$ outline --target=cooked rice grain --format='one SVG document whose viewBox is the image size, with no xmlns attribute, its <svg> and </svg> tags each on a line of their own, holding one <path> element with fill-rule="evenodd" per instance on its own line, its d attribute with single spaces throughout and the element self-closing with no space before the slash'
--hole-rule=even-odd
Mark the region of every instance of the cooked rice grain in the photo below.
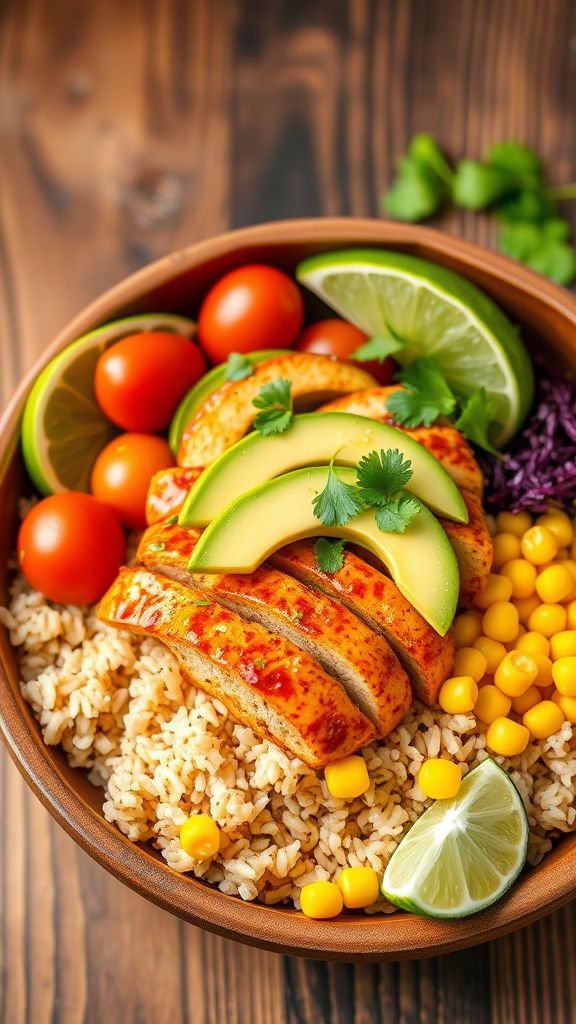
<svg viewBox="0 0 576 1024">
<path fill-rule="evenodd" d="M 298 907 L 301 887 L 311 881 L 335 878 L 343 865 L 369 865 L 381 873 L 402 835 L 429 803 L 417 785 L 418 770 L 426 757 L 449 756 L 461 763 L 464 773 L 487 756 L 483 727 L 470 715 L 451 716 L 414 703 L 402 724 L 385 740 L 363 750 L 371 780 L 369 791 L 351 803 L 330 797 L 323 777 L 234 719 L 221 704 L 190 684 L 165 646 L 103 625 L 91 610 L 51 605 L 19 576 L 14 581 L 9 609 L 0 609 L 0 618 L 18 651 L 23 694 L 34 710 L 47 744 L 61 744 L 72 766 L 86 769 L 93 784 L 104 786 L 103 814 L 132 841 L 151 840 L 171 867 L 207 880 L 226 893 L 271 904 L 291 901 Z M 575 730 L 567 723 L 548 741 L 531 743 L 521 757 L 497 759 L 509 772 L 524 798 L 530 821 L 529 863 L 537 865 L 559 834 L 575 828 L 574 781 L 576 774 Z M 200 811 L 210 814 L 222 829 L 221 850 L 212 862 L 196 862 L 180 848 L 179 829 L 189 814 Z M 370 911 L 392 909 L 383 901 Z"/>
</svg>

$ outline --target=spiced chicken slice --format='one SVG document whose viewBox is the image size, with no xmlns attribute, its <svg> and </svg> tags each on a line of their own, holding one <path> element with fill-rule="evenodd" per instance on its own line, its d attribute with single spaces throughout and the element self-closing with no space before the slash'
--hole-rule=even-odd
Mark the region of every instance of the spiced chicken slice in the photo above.
<svg viewBox="0 0 576 1024">
<path fill-rule="evenodd" d="M 279 635 L 269 633 L 262 625 L 247 622 L 234 612 L 215 603 L 207 603 L 205 592 L 181 584 L 141 567 L 123 569 L 99 605 L 98 614 L 104 622 L 161 640 L 173 653 L 181 666 L 195 684 L 219 700 L 241 721 L 261 736 L 267 737 L 314 768 L 321 768 L 371 742 L 376 734 L 373 725 L 350 700 L 341 684 L 322 669 L 312 657 Z"/>
<path fill-rule="evenodd" d="M 249 621 L 259 623 L 274 633 L 280 634 L 314 657 L 324 669 L 342 683 L 351 699 L 374 724 L 377 735 L 381 737 L 390 733 L 408 711 L 412 696 L 408 677 L 384 637 L 375 633 L 340 603 L 309 589 L 291 576 L 265 565 L 250 574 L 191 575 L 186 567 L 200 532 L 188 530 L 175 525 L 152 526 L 142 535 L 137 558 L 150 569 L 202 591 L 223 606 L 236 612 Z"/>
</svg>

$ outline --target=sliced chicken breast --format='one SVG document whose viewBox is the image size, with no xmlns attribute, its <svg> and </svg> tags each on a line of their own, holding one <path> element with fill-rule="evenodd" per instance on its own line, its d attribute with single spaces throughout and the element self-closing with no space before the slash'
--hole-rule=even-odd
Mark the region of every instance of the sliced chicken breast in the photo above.
<svg viewBox="0 0 576 1024">
<path fill-rule="evenodd" d="M 465 607 L 473 606 L 475 597 L 485 588 L 491 568 L 493 555 L 493 544 L 484 512 L 481 498 L 477 493 L 461 488 L 461 492 L 469 512 L 469 524 L 458 524 L 444 519 L 440 520 L 450 540 L 458 561 L 460 576 L 460 604 Z"/>
<path fill-rule="evenodd" d="M 240 381 L 229 381 L 213 393 L 198 411 L 184 432 L 177 460 L 181 466 L 206 467 L 228 448 L 243 437 L 251 428 L 258 411 L 252 403 L 264 384 L 279 379 L 292 381 L 291 396 L 298 411 L 312 409 L 333 397 L 374 386 L 374 378 L 358 366 L 332 359 L 326 356 L 304 353 L 292 353 L 257 365 L 252 375 Z"/>
<path fill-rule="evenodd" d="M 442 638 L 434 630 L 402 595 L 392 581 L 346 548 L 343 568 L 335 574 L 328 574 L 319 569 L 311 541 L 302 541 L 289 545 L 270 557 L 270 564 L 325 594 L 336 598 L 346 607 L 360 618 L 373 630 L 383 635 L 395 652 L 410 678 L 414 695 L 428 705 L 435 705 L 440 687 L 452 671 L 454 660 L 454 644 L 451 631 Z"/>
<path fill-rule="evenodd" d="M 206 593 L 223 606 L 237 612 L 248 621 L 260 623 L 272 632 L 280 634 L 316 659 L 324 669 L 343 684 L 350 698 L 374 724 L 378 736 L 384 737 L 401 721 L 410 706 L 412 695 L 407 675 L 383 636 L 377 635 L 362 621 L 336 601 L 310 590 L 294 578 L 264 565 L 251 574 L 198 575 L 188 573 L 187 565 L 200 533 L 174 525 L 150 527 L 142 536 L 137 557 L 148 568 Z"/>
<path fill-rule="evenodd" d="M 99 605 L 98 615 L 104 622 L 160 640 L 166 644 L 195 684 L 218 699 L 242 722 L 250 726 L 258 735 L 267 736 L 314 768 L 321 768 L 371 742 L 375 734 L 374 726 L 350 700 L 342 686 L 307 654 L 279 635 L 271 634 L 259 624 L 248 623 L 235 613 L 215 603 L 206 603 L 206 594 L 140 567 L 123 569 Z"/>
<path fill-rule="evenodd" d="M 190 489 L 202 472 L 201 468 L 175 466 L 160 471 L 153 476 L 148 491 L 146 506 L 146 520 L 149 525 L 160 522 L 173 515 L 178 514 L 185 500 Z"/>
</svg>

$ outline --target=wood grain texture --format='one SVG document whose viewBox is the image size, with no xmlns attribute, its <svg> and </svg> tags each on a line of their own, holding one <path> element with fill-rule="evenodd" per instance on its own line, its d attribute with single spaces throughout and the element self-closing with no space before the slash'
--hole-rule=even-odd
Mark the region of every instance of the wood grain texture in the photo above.
<svg viewBox="0 0 576 1024">
<path fill-rule="evenodd" d="M 373 0 L 171 0 L 0 0 L 0 400 L 5 401 L 18 378 L 59 327 L 97 293 L 149 259 L 225 228 L 274 217 L 342 213 L 375 215 L 394 160 L 415 130 L 431 130 L 453 155 L 480 155 L 490 142 L 513 135 L 539 148 L 556 183 L 576 179 L 573 106 L 576 98 L 576 8 L 570 0 Z M 505 940 L 457 955 L 414 963 L 358 967 L 300 961 L 252 950 L 185 926 L 136 896 L 90 861 L 51 820 L 1 752 L 0 763 L 2 822 L 0 876 L 0 1021 L 4 1024 L 149 1024 L 435 1024 L 567 1024 L 575 1018 L 576 971 L 570 954 L 576 942 L 573 906 Z M 487 219 L 456 211 L 444 216 L 441 226 L 484 244 L 494 243 L 494 227 Z"/>
</svg>

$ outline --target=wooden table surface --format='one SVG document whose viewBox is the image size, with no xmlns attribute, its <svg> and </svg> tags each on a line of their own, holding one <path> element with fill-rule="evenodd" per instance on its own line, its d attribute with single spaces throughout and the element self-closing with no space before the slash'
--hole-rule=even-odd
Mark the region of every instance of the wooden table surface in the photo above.
<svg viewBox="0 0 576 1024">
<path fill-rule="evenodd" d="M 575 180 L 576 6 L 573 0 L 316 0 L 0 0 L 0 399 L 6 400 L 21 374 L 69 317 L 106 287 L 151 259 L 227 228 L 273 218 L 325 214 L 377 215 L 393 163 L 415 130 L 433 131 L 453 155 L 480 155 L 492 141 L 518 137 L 541 152 L 556 183 Z M 361 966 L 314 963 L 253 950 L 183 924 L 136 896 L 97 866 L 57 827 L 1 753 L 0 1018 L 3 1024 L 165 1024 L 417 1024 L 568 1024 L 576 1015 L 576 931 L 573 905 L 512 937 L 457 955 L 412 963 Z M 444 216 L 443 227 L 483 243 L 493 243 L 493 226 L 478 216 L 456 212 Z"/>
</svg>

